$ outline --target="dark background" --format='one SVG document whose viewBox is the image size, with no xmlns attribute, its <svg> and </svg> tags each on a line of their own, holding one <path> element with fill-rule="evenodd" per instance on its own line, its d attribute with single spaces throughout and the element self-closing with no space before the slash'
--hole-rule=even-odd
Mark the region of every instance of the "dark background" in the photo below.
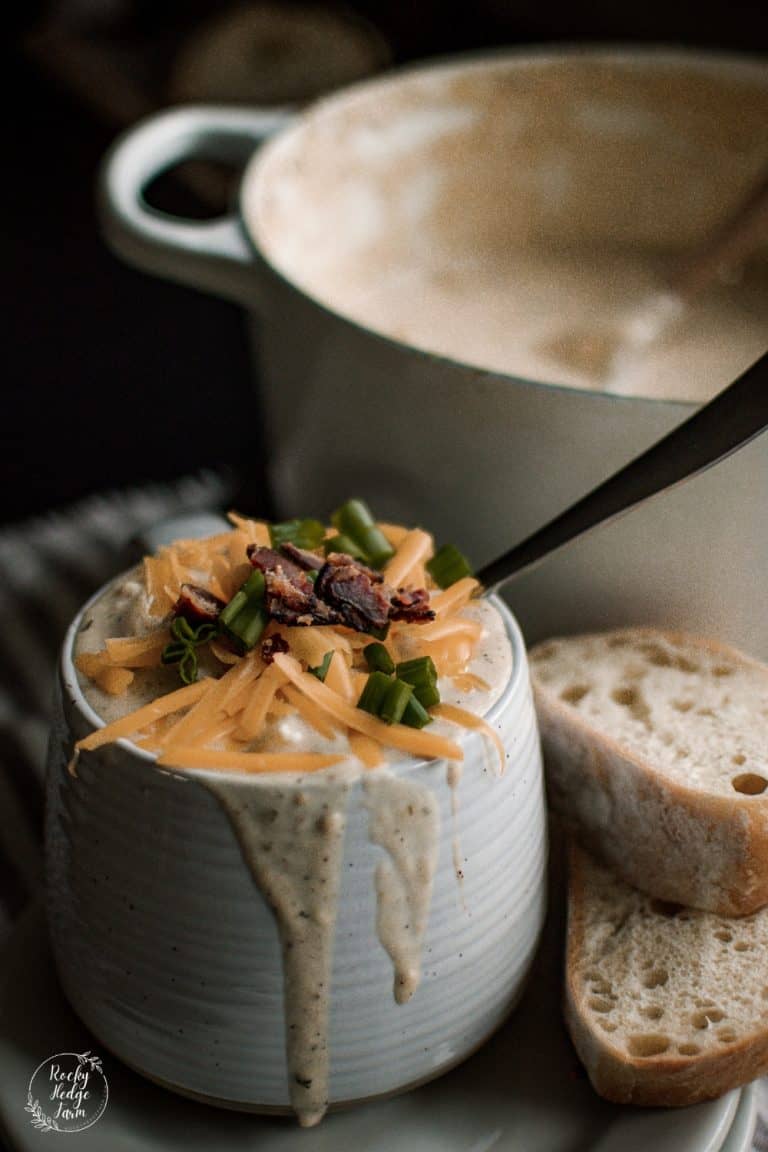
<svg viewBox="0 0 768 1152">
<path fill-rule="evenodd" d="M 64 76 L 55 45 L 40 53 L 39 31 L 51 25 L 75 27 L 98 61 L 101 50 L 107 79 L 116 59 L 136 69 L 149 106 L 165 104 L 163 80 L 178 45 L 196 23 L 227 6 L 195 1 L 181 4 L 94 0 L 91 15 L 84 0 L 74 5 L 25 4 L 5 19 L 11 21 L 9 75 L 10 140 L 6 135 L 5 185 L 11 200 L 5 214 L 6 413 L 0 480 L 0 524 L 14 522 L 104 489 L 148 481 L 165 481 L 206 467 L 228 472 L 240 486 L 240 508 L 268 515 L 269 497 L 263 486 L 257 401 L 249 389 L 249 362 L 243 318 L 236 306 L 142 274 L 124 265 L 106 249 L 96 226 L 93 201 L 96 172 L 105 150 L 131 116 L 131 109 L 105 109 L 98 78 Z M 498 0 L 454 7 L 441 3 L 380 3 L 350 4 L 383 33 L 395 63 L 487 46 L 566 41 L 657 42 L 765 53 L 764 6 L 725 4 L 552 4 Z M 198 217 L 211 212 L 186 183 L 170 176 L 153 191 L 154 203 Z"/>
</svg>

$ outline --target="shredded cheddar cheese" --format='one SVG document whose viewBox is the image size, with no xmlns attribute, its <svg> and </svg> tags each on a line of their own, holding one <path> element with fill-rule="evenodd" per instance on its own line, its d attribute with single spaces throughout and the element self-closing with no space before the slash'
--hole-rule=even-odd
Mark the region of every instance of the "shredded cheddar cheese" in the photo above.
<svg viewBox="0 0 768 1152">
<path fill-rule="evenodd" d="M 462 692 L 471 692 L 477 690 L 482 691 L 486 691 L 491 687 L 486 680 L 474 673 L 468 672 L 457 673 L 452 678 L 455 686 Z"/>
<path fill-rule="evenodd" d="M 462 748 L 453 742 L 422 729 L 413 729 L 397 724 L 389 725 L 350 704 L 310 674 L 303 671 L 298 661 L 284 653 L 275 655 L 275 662 L 301 691 L 346 727 L 371 737 L 386 746 L 427 758 L 463 759 Z"/>
<path fill-rule="evenodd" d="M 369 770 L 383 763 L 387 748 L 424 758 L 463 760 L 462 745 L 440 733 L 399 723 L 390 724 L 356 706 L 369 675 L 364 650 L 373 637 L 342 625 L 287 626 L 271 620 L 261 639 L 279 636 L 289 651 L 254 648 L 244 656 L 233 650 L 221 633 L 206 641 L 209 657 L 222 671 L 164 695 L 93 732 L 75 745 L 77 755 L 126 736 L 157 756 L 158 765 L 253 772 L 313 772 L 341 760 L 341 753 L 272 752 L 268 740 L 270 723 L 282 716 L 297 715 L 324 739 L 346 736 L 349 751 Z M 248 545 L 270 546 L 269 525 L 229 511 L 232 529 L 204 539 L 179 540 L 142 561 L 148 613 L 158 624 L 147 635 L 110 637 L 101 652 L 81 653 L 76 660 L 77 669 L 111 695 L 126 691 L 139 670 L 160 667 L 165 648 L 173 639 L 166 623 L 186 583 L 202 588 L 228 603 L 253 570 L 248 558 Z M 423 530 L 382 523 L 377 525 L 394 550 L 381 575 L 390 588 L 426 588 L 436 618 L 431 622 L 393 621 L 384 643 L 394 663 L 420 655 L 430 655 L 440 676 L 450 676 L 465 691 L 489 686 L 467 670 L 482 626 L 461 612 L 481 588 L 476 580 L 467 576 L 445 590 L 438 589 L 425 568 L 434 553 L 434 538 Z M 428 711 L 457 726 L 480 731 L 494 743 L 504 767 L 504 750 L 496 732 L 475 713 L 440 703 Z M 308 671 L 320 667 L 330 653 L 324 682 Z"/>
<path fill-rule="evenodd" d="M 357 696 L 350 669 L 339 651 L 334 651 L 325 679 L 328 687 L 350 703 L 357 698 Z"/>
<path fill-rule="evenodd" d="M 134 680 L 134 672 L 126 668 L 110 667 L 105 667 L 98 672 L 95 678 L 100 687 L 109 695 L 121 695 Z"/>
<path fill-rule="evenodd" d="M 367 768 L 374 768 L 380 765 L 384 759 L 382 747 L 375 739 L 358 732 L 350 732 L 348 738 L 351 751 Z"/>
<path fill-rule="evenodd" d="M 158 757 L 157 764 L 185 768 L 191 767 L 252 772 L 298 772 L 315 771 L 332 765 L 341 759 L 340 755 L 312 753 L 257 753 L 222 751 L 201 748 L 194 745 L 173 745 Z"/>
<path fill-rule="evenodd" d="M 453 723 L 469 729 L 478 730 L 492 742 L 499 756 L 500 766 L 499 775 L 504 774 L 506 763 L 506 756 L 504 746 L 498 734 L 482 717 L 458 706 L 440 703 L 434 706 L 433 713 Z"/>
<path fill-rule="evenodd" d="M 421 565 L 433 553 L 433 539 L 429 534 L 420 529 L 415 529 L 408 532 L 401 540 L 394 555 L 384 568 L 383 575 L 385 582 L 394 588 L 402 587 L 409 579 L 413 570 L 417 565 Z M 417 585 L 415 581 L 410 581 L 416 586 L 423 586 L 423 576 L 421 583 Z"/>
<path fill-rule="evenodd" d="M 79 750 L 92 750 L 106 744 L 141 731 L 149 724 L 171 713 L 183 710 L 203 697 L 210 687 L 210 680 L 202 680 L 163 696 L 117 720 L 95 731 L 79 741 L 75 747 Z"/>
<path fill-rule="evenodd" d="M 246 705 L 241 713 L 239 731 L 243 739 L 255 739 L 263 729 L 268 710 L 279 687 L 286 682 L 287 678 L 278 667 L 273 665 L 267 668 L 251 691 Z"/>
<path fill-rule="evenodd" d="M 438 618 L 454 613 L 466 604 L 475 595 L 479 594 L 480 588 L 478 581 L 471 577 L 464 577 L 447 589 L 433 594 L 430 598 L 430 604 Z"/>
<path fill-rule="evenodd" d="M 306 696 L 293 685 L 287 685 L 281 689 L 282 694 L 289 703 L 294 705 L 295 709 L 307 722 L 313 728 L 322 736 L 329 739 L 335 735 L 335 728 L 324 711 L 317 703 Z"/>
</svg>

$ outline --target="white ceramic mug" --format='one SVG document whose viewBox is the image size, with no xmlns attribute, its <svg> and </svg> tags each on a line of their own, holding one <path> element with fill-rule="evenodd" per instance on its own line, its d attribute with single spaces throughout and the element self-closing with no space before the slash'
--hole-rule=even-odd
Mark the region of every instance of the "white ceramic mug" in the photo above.
<svg viewBox="0 0 768 1152">
<path fill-rule="evenodd" d="M 121 137 L 104 162 L 99 199 L 104 236 L 121 257 L 151 272 L 237 300 L 253 318 L 255 370 L 270 453 L 269 474 L 280 514 L 296 515 L 311 502 L 320 516 L 353 492 L 367 499 L 380 517 L 427 522 L 440 540 L 454 540 L 480 566 L 544 523 L 691 413 L 693 402 L 614 396 L 483 369 L 418 347 L 372 315 L 357 317 L 360 294 L 389 267 L 415 267 L 441 244 L 469 254 L 482 244 L 636 246 L 672 252 L 684 250 L 721 219 L 768 162 L 768 73 L 763 62 L 702 51 L 607 47 L 526 49 L 425 64 L 351 86 L 290 118 L 244 109 L 184 107 L 156 115 Z M 554 555 L 505 591 L 529 644 L 553 633 L 633 623 L 660 623 L 714 633 L 760 656 L 768 656 L 768 624 L 762 593 L 768 550 L 768 439 L 764 435 L 723 464 Z M 147 208 L 141 192 L 158 172 L 190 156 L 247 159 L 237 207 L 230 218 L 203 224 L 166 217 Z"/>
<path fill-rule="evenodd" d="M 304 795 L 308 810 L 332 791 L 329 769 L 312 775 L 280 774 L 258 778 L 241 773 L 158 769 L 152 757 L 124 740 L 81 755 L 74 776 L 68 770 L 74 742 L 101 724 L 80 691 L 71 650 L 87 604 L 70 628 L 61 656 L 56 717 L 50 744 L 46 814 L 46 868 L 48 917 L 57 969 L 66 995 L 99 1044 L 146 1076 L 184 1094 L 242 1110 L 285 1112 L 293 1098 L 288 1070 L 284 966 L 275 919 L 241 852 L 232 817 L 210 785 L 232 784 L 240 800 L 255 788 L 268 808 L 278 792 Z M 539 740 L 522 637 L 508 609 L 499 600 L 513 652 L 512 677 L 488 717 L 508 749 L 504 775 L 478 733 L 467 734 L 462 776 L 450 786 L 445 761 L 402 761 L 358 776 L 348 796 L 330 980 L 328 1091 L 331 1107 L 396 1092 L 439 1074 L 469 1055 L 503 1021 L 520 996 L 537 945 L 545 913 L 546 816 Z M 431 897 L 421 950 L 421 982 L 408 1003 L 395 1003 L 393 965 L 377 933 L 377 869 L 386 855 L 373 839 L 365 796 L 391 770 L 421 802 L 439 809 L 439 837 Z"/>
</svg>

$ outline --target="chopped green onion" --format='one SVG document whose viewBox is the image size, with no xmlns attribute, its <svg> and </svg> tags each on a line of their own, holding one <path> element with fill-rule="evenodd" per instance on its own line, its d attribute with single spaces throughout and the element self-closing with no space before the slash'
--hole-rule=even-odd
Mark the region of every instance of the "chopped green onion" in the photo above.
<svg viewBox="0 0 768 1152">
<path fill-rule="evenodd" d="M 431 657 L 425 656 L 398 663 L 395 668 L 396 676 L 413 687 L 415 698 L 423 707 L 427 708 L 440 702 L 440 696 L 437 681 L 437 670 Z"/>
<path fill-rule="evenodd" d="M 250 599 L 262 601 L 265 589 L 265 580 L 264 575 L 260 570 L 255 569 L 221 612 L 219 616 L 219 623 L 227 628 Z"/>
<path fill-rule="evenodd" d="M 398 723 L 402 720 L 405 709 L 413 695 L 413 688 L 403 680 L 390 680 L 386 695 L 383 699 L 379 708 L 379 718 L 387 723 Z"/>
<path fill-rule="evenodd" d="M 401 719 L 401 723 L 407 726 L 420 729 L 431 723 L 433 719 L 416 697 L 415 692 L 409 700 L 404 711 Z"/>
<path fill-rule="evenodd" d="M 367 628 L 367 634 L 373 637 L 375 640 L 382 641 L 386 639 L 390 628 L 390 622 L 388 621 L 382 628 L 374 627 Z"/>
<path fill-rule="evenodd" d="M 161 654 L 161 660 L 162 664 L 167 665 L 177 663 L 181 660 L 188 650 L 189 645 L 181 641 L 174 643 L 170 643 L 166 645 Z"/>
<path fill-rule="evenodd" d="M 439 587 L 446 588 L 464 577 L 473 575 L 473 571 L 466 557 L 452 544 L 447 544 L 442 546 L 426 564 L 427 570 Z"/>
<path fill-rule="evenodd" d="M 270 540 L 273 548 L 279 548 L 282 544 L 291 543 L 303 549 L 313 550 L 322 544 L 325 534 L 325 527 L 318 519 L 294 519 L 269 525 Z"/>
<path fill-rule="evenodd" d="M 366 660 L 368 667 L 372 672 L 377 670 L 389 675 L 395 671 L 395 665 L 389 653 L 383 644 L 379 642 L 374 642 L 367 645 L 363 650 L 363 654 Z"/>
<path fill-rule="evenodd" d="M 179 664 L 179 674 L 180 678 L 184 684 L 191 684 L 196 682 L 198 673 L 198 665 L 197 656 L 194 647 L 189 646 Z"/>
<path fill-rule="evenodd" d="M 194 639 L 194 632 L 190 623 L 182 616 L 176 616 L 172 622 L 170 628 L 171 634 L 179 641 L 183 643 L 189 642 Z"/>
<path fill-rule="evenodd" d="M 171 633 L 179 642 L 200 645 L 207 642 L 215 636 L 218 630 L 217 624 L 209 621 L 202 622 L 194 629 L 187 619 L 181 616 L 176 616 L 173 621 L 170 628 Z"/>
<path fill-rule="evenodd" d="M 384 672 L 374 671 L 368 677 L 356 706 L 375 716 L 379 716 L 379 710 L 383 702 L 392 680 Z"/>
<path fill-rule="evenodd" d="M 320 665 L 313 667 L 308 667 L 308 672 L 315 676 L 319 681 L 324 682 L 326 678 L 334 652 L 334 648 L 326 652 Z"/>
<path fill-rule="evenodd" d="M 251 650 L 259 640 L 267 625 L 269 617 L 262 605 L 248 603 L 227 626 L 227 634 L 241 652 Z"/>
<path fill-rule="evenodd" d="M 195 629 L 184 617 L 178 616 L 171 622 L 170 631 L 174 639 L 165 646 L 161 654 L 161 661 L 163 665 L 179 664 L 179 675 L 183 683 L 190 684 L 197 680 L 198 666 L 196 647 L 208 642 L 218 631 L 217 625 L 210 622 L 203 622 Z"/>
<path fill-rule="evenodd" d="M 339 534 L 325 540 L 323 546 L 326 557 L 332 552 L 343 553 L 351 556 L 355 559 L 366 561 L 367 557 L 360 547 L 348 536 L 343 534 Z"/>
<path fill-rule="evenodd" d="M 413 694 L 413 687 L 403 680 L 389 678 L 389 686 L 379 709 L 379 717 L 388 724 L 399 723 Z"/>
<path fill-rule="evenodd" d="M 413 696 L 413 687 L 404 681 L 394 678 L 379 670 L 374 670 L 369 675 L 358 702 L 357 706 L 389 724 L 400 722 Z"/>
<path fill-rule="evenodd" d="M 397 675 L 404 679 L 412 674 L 423 675 L 436 679 L 437 675 L 437 670 L 431 656 L 422 656 L 399 662 L 396 666 Z"/>
<path fill-rule="evenodd" d="M 348 536 L 363 552 L 367 563 L 374 567 L 381 567 L 394 554 L 394 550 L 378 527 L 369 508 L 362 500 L 353 499 L 346 502 L 332 514 L 332 522 L 341 535 Z"/>
<path fill-rule="evenodd" d="M 268 616 L 263 604 L 265 585 L 264 573 L 255 569 L 219 615 L 220 626 L 242 654 L 253 648 L 260 638 L 268 622 Z"/>
</svg>

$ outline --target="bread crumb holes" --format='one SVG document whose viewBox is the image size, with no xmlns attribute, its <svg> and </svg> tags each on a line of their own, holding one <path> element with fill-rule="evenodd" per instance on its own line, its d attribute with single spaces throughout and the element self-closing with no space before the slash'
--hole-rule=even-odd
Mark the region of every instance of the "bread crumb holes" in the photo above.
<svg viewBox="0 0 768 1152">
<path fill-rule="evenodd" d="M 657 667 L 670 667 L 673 662 L 671 655 L 660 645 L 649 642 L 640 646 L 642 651 L 646 656 L 651 664 Z"/>
<path fill-rule="evenodd" d="M 628 1048 L 631 1055 L 642 1058 L 657 1056 L 667 1051 L 670 1046 L 670 1038 L 662 1034 L 636 1034 L 629 1037 L 628 1042 Z"/>
<path fill-rule="evenodd" d="M 705 1030 L 709 1028 L 710 1023 L 717 1023 L 724 1019 L 724 1013 L 720 1010 L 716 1008 L 708 1008 L 703 1011 L 694 1013 L 691 1018 L 692 1025 L 699 1030 Z"/>
<path fill-rule="evenodd" d="M 580 702 L 589 692 L 589 686 L 581 684 L 574 684 L 567 687 L 561 692 L 560 697 L 564 702 L 574 705 Z"/>
<path fill-rule="evenodd" d="M 652 911 L 657 914 L 670 918 L 676 917 L 685 907 L 680 904 L 655 898 L 652 898 L 650 906 Z"/>
<path fill-rule="evenodd" d="M 648 718 L 651 712 L 641 692 L 638 688 L 628 685 L 623 685 L 613 690 L 611 694 L 613 701 L 619 705 L 628 709 L 634 718 L 648 726 Z"/>
<path fill-rule="evenodd" d="M 768 786 L 768 779 L 756 773 L 742 773 L 732 778 L 732 787 L 738 792 L 745 795 L 759 795 L 763 793 Z"/>
<path fill-rule="evenodd" d="M 668 971 L 664 968 L 652 968 L 643 978 L 643 984 L 645 988 L 650 989 L 665 985 L 668 980 Z"/>
</svg>

